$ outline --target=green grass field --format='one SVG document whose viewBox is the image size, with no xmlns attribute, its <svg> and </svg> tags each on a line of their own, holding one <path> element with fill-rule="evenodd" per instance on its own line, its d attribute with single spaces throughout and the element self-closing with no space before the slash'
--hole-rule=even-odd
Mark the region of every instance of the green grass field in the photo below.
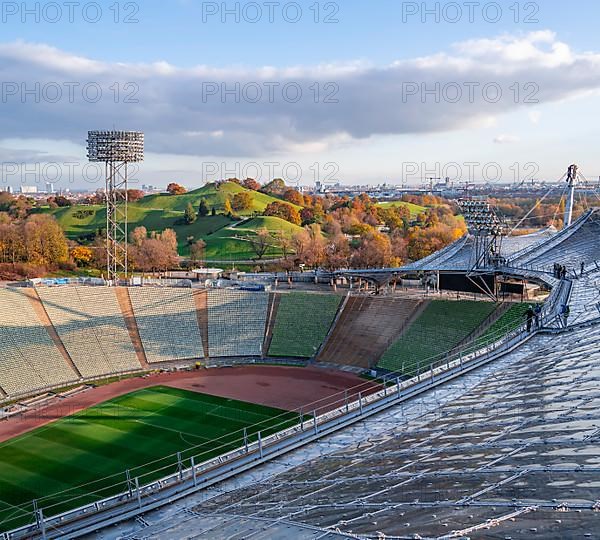
<svg viewBox="0 0 600 540">
<path fill-rule="evenodd" d="M 242 223 L 234 227 L 231 224 L 204 238 L 206 243 L 205 258 L 209 260 L 222 260 L 231 261 L 256 259 L 257 255 L 251 244 L 247 239 L 253 237 L 259 229 L 265 228 L 274 235 L 281 233 L 290 238 L 296 233 L 303 229 L 300 227 L 277 217 L 267 216 L 259 216 Z M 270 259 L 282 257 L 282 250 L 276 247 L 269 247 L 263 258 Z M 187 254 L 185 248 L 181 253 Z"/>
<path fill-rule="evenodd" d="M 404 206 L 404 207 L 408 208 L 411 214 L 411 218 L 416 218 L 418 214 L 422 213 L 426 211 L 426 207 L 403 201 L 390 201 L 386 202 L 382 202 L 377 204 L 383 208 L 388 208 Z"/>
<path fill-rule="evenodd" d="M 265 436 L 294 424 L 299 420 L 297 414 L 258 405 L 162 386 L 156 386 L 124 395 L 62 419 L 0 444 L 0 531 L 9 530 L 30 521 L 33 499 L 37 500 L 45 515 L 49 516 L 126 490 L 125 471 L 130 470 L 131 478 L 140 477 L 140 485 L 177 471 L 176 456 L 179 451 L 187 467 L 191 456 L 196 456 L 196 464 L 243 445 L 243 429 L 247 428 L 251 441 L 256 441 L 258 430 Z"/>
</svg>

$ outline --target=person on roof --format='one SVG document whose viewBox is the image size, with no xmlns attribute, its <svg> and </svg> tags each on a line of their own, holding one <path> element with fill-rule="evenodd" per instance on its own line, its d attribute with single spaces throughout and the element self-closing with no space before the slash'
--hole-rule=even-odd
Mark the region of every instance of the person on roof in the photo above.
<svg viewBox="0 0 600 540">
<path fill-rule="evenodd" d="M 527 332 L 531 332 L 533 320 L 535 315 L 532 306 L 529 306 L 525 314 L 526 320 Z"/>
<path fill-rule="evenodd" d="M 533 307 L 535 322 L 535 326 L 538 330 L 541 326 L 541 314 L 542 310 L 540 304 L 536 304 L 534 308 Z"/>
</svg>

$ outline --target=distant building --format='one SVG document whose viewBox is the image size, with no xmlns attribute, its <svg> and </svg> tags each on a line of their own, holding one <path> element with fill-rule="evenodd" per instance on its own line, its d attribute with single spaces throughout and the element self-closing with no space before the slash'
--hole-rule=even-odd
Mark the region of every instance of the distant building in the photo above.
<svg viewBox="0 0 600 540">
<path fill-rule="evenodd" d="M 0 186 L 0 192 L 4 192 L 12 194 L 14 191 L 12 186 Z"/>
<path fill-rule="evenodd" d="M 48 194 L 52 194 L 56 192 L 55 187 L 53 183 L 47 182 L 46 185 L 46 193 Z"/>
<path fill-rule="evenodd" d="M 38 190 L 37 186 L 26 186 L 24 185 L 20 187 L 20 193 L 23 194 L 37 194 Z"/>
</svg>

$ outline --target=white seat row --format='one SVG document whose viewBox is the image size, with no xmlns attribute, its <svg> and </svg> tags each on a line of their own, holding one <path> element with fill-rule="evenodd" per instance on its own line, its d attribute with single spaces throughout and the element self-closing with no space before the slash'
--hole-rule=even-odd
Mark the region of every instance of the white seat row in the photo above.
<svg viewBox="0 0 600 540">
<path fill-rule="evenodd" d="M 141 340 L 149 363 L 191 359 L 199 359 L 204 358 L 201 333 L 192 290 L 188 288 L 168 288 L 134 287 L 128 289 Z"/>
<path fill-rule="evenodd" d="M 262 356 L 263 342 L 267 317 L 268 293 L 225 289 L 221 290 L 208 290 L 208 300 L 209 356 L 213 357 L 236 356 Z"/>
<path fill-rule="evenodd" d="M 84 377 L 93 377 L 141 369 L 113 288 L 104 287 L 66 286 L 64 287 L 43 287 L 37 290 L 47 312 L 74 363 Z"/>
<path fill-rule="evenodd" d="M 35 313 L 30 300 L 22 290 L 6 288 L 0 290 L 0 385 L 8 395 L 30 392 L 47 387 L 75 381 L 78 377 L 61 354 Z"/>
</svg>

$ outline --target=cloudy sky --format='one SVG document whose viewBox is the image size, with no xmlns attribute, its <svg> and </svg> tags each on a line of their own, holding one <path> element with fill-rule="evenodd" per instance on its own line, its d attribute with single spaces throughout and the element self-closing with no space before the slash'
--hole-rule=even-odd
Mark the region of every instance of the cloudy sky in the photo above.
<svg viewBox="0 0 600 540">
<path fill-rule="evenodd" d="M 427 177 L 449 177 L 457 181 L 557 180 L 571 162 L 577 162 L 589 180 L 600 176 L 600 157 L 597 151 L 600 74 L 600 46 L 594 26 L 600 12 L 597 2 L 580 0 L 572 2 L 401 2 L 395 1 L 207 2 L 184 0 L 129 2 L 2 2 L 0 45 L 2 128 L 0 135 L 0 156 L 3 184 L 33 183 L 38 178 L 71 188 L 98 185 L 98 171 L 86 165 L 85 140 L 88 129 L 134 129 L 146 133 L 146 158 L 133 175 L 141 183 L 162 185 L 175 180 L 192 187 L 227 176 L 253 176 L 265 181 L 277 175 L 307 185 L 320 181 L 351 183 L 419 183 Z"/>
</svg>

